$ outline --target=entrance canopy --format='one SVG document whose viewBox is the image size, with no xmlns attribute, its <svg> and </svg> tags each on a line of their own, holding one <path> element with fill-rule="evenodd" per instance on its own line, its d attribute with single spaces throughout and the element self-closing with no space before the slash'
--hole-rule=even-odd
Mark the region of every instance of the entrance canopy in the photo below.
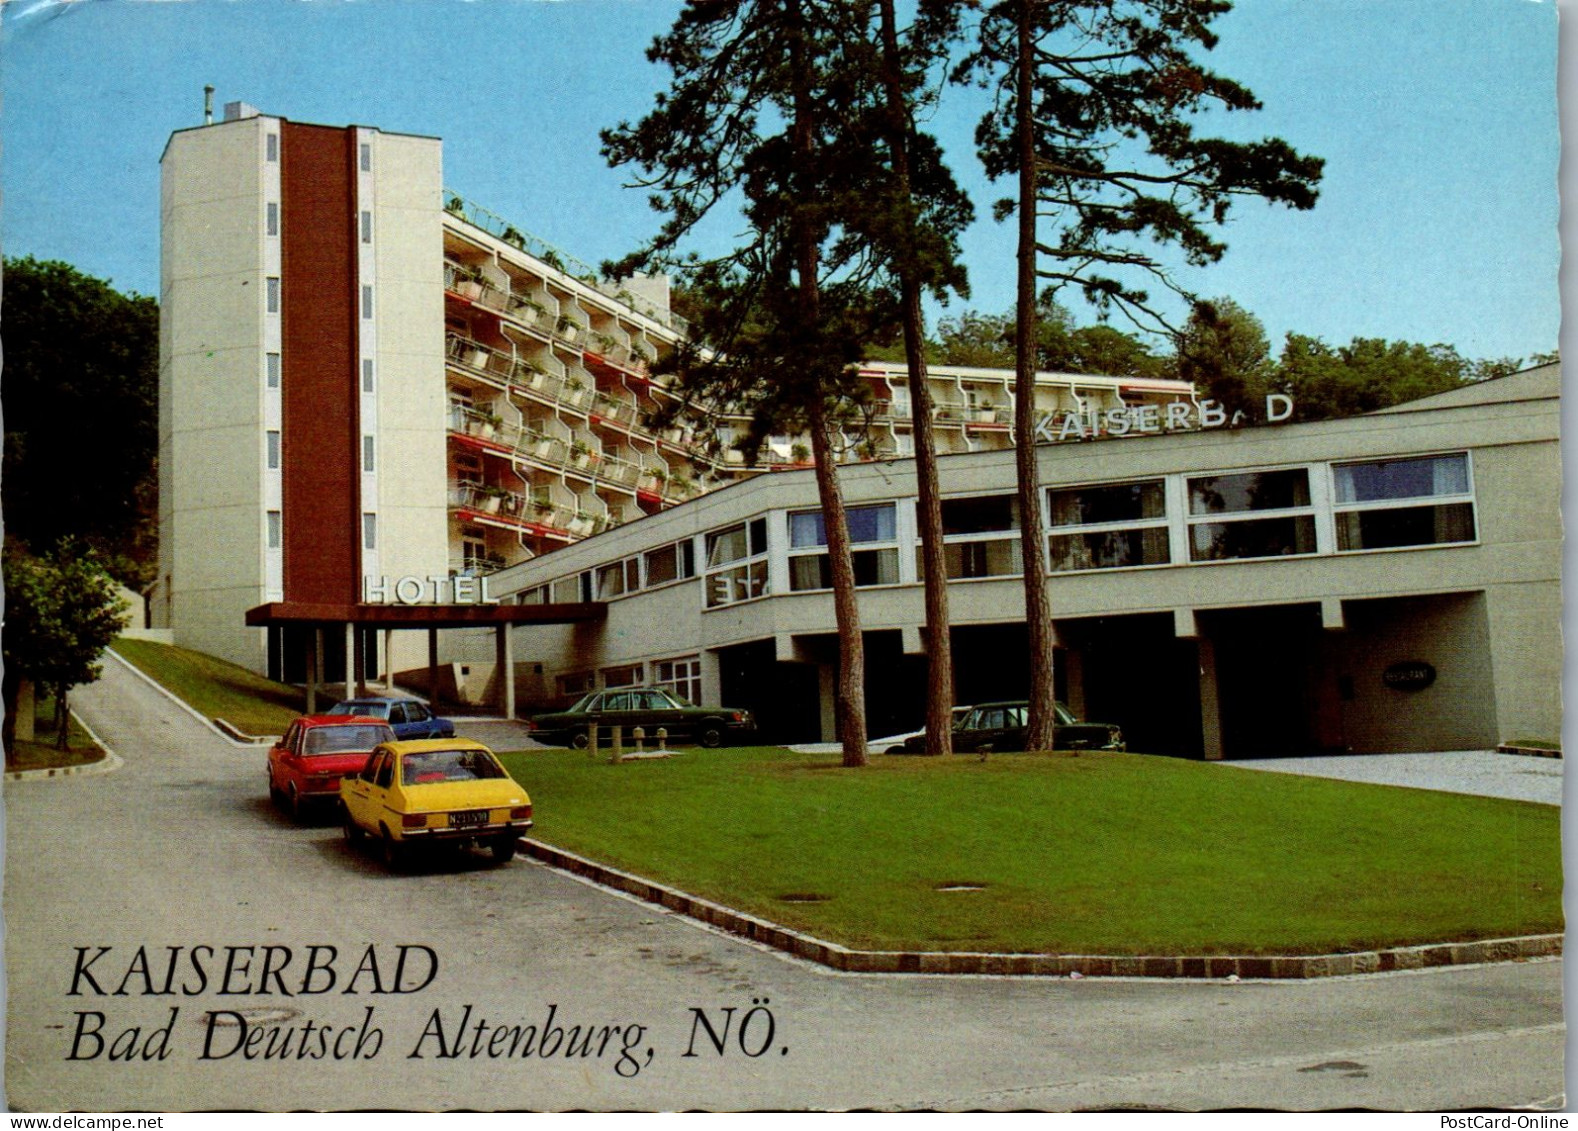
<svg viewBox="0 0 1578 1131">
<path fill-rule="evenodd" d="M 428 686 L 430 694 L 437 685 L 438 654 L 437 631 L 445 629 L 493 629 L 499 678 L 499 707 L 506 718 L 513 718 L 515 709 L 514 666 L 511 632 L 516 625 L 604 621 L 608 612 L 604 602 L 521 605 L 468 603 L 456 604 L 352 604 L 285 602 L 259 605 L 246 611 L 245 622 L 249 627 L 309 629 L 306 650 L 308 714 L 315 713 L 319 686 L 323 679 L 325 629 L 341 629 L 345 634 L 346 695 L 366 695 L 366 671 L 372 662 L 361 645 L 365 630 L 383 630 L 387 642 L 389 633 L 401 630 L 426 630 L 428 635 Z"/>
<path fill-rule="evenodd" d="M 250 608 L 244 616 L 248 627 L 355 625 L 389 630 L 424 629 L 485 628 L 505 625 L 586 622 L 606 619 L 606 602 L 588 602 L 526 605 L 482 604 L 343 604 L 288 602 L 274 602 Z"/>
</svg>

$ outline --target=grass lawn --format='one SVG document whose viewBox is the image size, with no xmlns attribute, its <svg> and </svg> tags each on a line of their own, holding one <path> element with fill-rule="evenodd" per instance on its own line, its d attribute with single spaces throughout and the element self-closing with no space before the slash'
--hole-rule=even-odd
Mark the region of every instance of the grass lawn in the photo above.
<svg viewBox="0 0 1578 1131">
<path fill-rule="evenodd" d="M 70 719 L 67 751 L 55 749 L 57 734 L 54 724 L 54 702 L 52 697 L 42 696 L 35 703 L 35 739 L 31 741 L 16 741 L 5 757 L 5 770 L 12 771 L 69 767 L 101 761 L 105 753 L 89 736 L 84 728 L 74 719 Z"/>
<path fill-rule="evenodd" d="M 677 758 L 611 765 L 576 751 L 505 754 L 510 770 L 533 794 L 537 837 L 598 860 L 853 947 L 1082 953 L 1311 953 L 1555 931 L 1562 927 L 1559 811 L 1557 807 L 1263 772 L 1166 758 L 1089 753 L 936 758 L 877 756 L 865 770 L 844 770 L 831 757 L 754 748 L 687 752 Z"/>
<path fill-rule="evenodd" d="M 110 647 L 121 656 L 208 718 L 222 718 L 243 732 L 252 735 L 282 734 L 294 718 L 305 711 L 305 693 L 298 688 L 270 681 L 236 665 L 197 652 L 146 640 L 120 639 Z"/>
</svg>

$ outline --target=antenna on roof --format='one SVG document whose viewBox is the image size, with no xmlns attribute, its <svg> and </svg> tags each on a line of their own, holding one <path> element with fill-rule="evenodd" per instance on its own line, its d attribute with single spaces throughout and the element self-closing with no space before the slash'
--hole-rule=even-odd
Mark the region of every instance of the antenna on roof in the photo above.
<svg viewBox="0 0 1578 1131">
<path fill-rule="evenodd" d="M 213 104 L 212 97 L 216 88 L 211 85 L 205 85 L 204 90 L 204 125 L 211 125 L 213 122 Z"/>
</svg>

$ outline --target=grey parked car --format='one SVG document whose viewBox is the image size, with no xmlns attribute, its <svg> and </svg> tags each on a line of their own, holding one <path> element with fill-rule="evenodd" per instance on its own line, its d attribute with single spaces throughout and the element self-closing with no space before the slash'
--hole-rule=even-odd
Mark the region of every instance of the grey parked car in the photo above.
<svg viewBox="0 0 1578 1131">
<path fill-rule="evenodd" d="M 1028 718 L 1028 701 L 1008 701 L 975 705 L 956 722 L 952 734 L 952 748 L 955 753 L 969 753 L 988 747 L 994 751 L 1023 751 L 1024 733 Z M 1068 750 L 1089 749 L 1124 751 L 1126 747 L 1120 728 L 1112 724 L 1080 722 L 1064 704 L 1057 702 L 1053 744 L 1055 749 Z M 924 754 L 927 747 L 924 732 L 886 750 L 891 754 Z"/>
</svg>

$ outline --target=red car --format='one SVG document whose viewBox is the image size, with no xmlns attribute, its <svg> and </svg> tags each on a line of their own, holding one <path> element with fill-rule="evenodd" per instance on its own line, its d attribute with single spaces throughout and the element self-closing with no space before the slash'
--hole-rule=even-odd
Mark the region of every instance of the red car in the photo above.
<svg viewBox="0 0 1578 1131">
<path fill-rule="evenodd" d="M 268 754 L 267 771 L 270 798 L 299 822 L 310 804 L 334 802 L 338 797 L 340 777 L 360 772 L 377 744 L 396 740 L 390 724 L 378 718 L 318 715 L 298 718 Z"/>
</svg>

